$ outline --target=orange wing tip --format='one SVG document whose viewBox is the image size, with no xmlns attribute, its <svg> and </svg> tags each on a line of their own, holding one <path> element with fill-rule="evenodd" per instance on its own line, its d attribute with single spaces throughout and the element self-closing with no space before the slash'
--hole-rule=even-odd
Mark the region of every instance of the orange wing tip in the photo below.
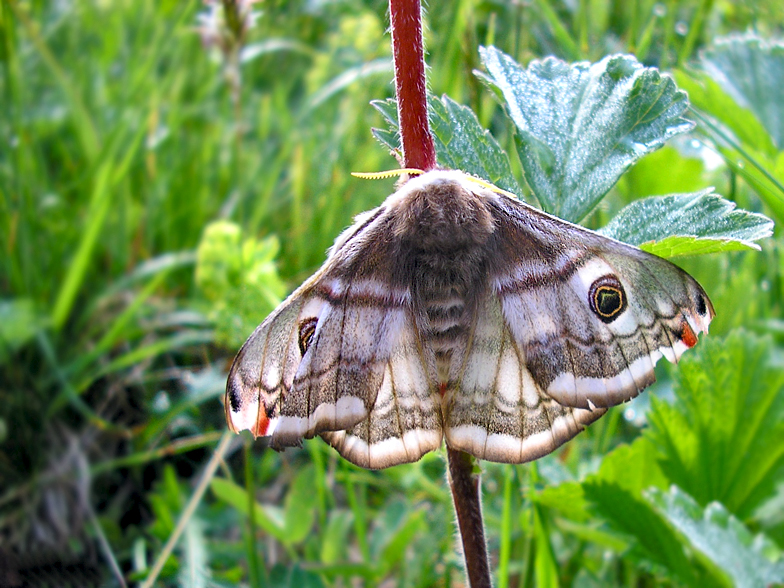
<svg viewBox="0 0 784 588">
<path fill-rule="evenodd" d="M 270 421 L 266 414 L 266 412 L 260 404 L 258 412 L 258 416 L 254 426 L 251 430 L 255 438 L 266 436 L 269 427 Z"/>
<path fill-rule="evenodd" d="M 680 339 L 688 348 L 692 348 L 697 344 L 698 340 L 697 336 L 691 326 L 684 317 L 681 322 L 681 330 Z"/>
</svg>

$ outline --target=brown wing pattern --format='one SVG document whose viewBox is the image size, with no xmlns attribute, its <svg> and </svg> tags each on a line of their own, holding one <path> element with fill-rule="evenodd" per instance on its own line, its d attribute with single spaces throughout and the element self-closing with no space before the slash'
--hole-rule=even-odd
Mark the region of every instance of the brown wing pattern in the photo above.
<svg viewBox="0 0 784 588">
<path fill-rule="evenodd" d="M 706 331 L 714 312 L 704 291 L 688 274 L 666 261 L 545 214 L 518 201 L 480 187 L 460 172 L 436 171 L 410 181 L 379 208 L 364 215 L 337 240 L 323 268 L 291 296 L 252 334 L 235 359 L 227 383 L 226 412 L 232 430 L 250 429 L 256 436 L 270 436 L 273 448 L 283 448 L 319 434 L 347 459 L 363 467 L 380 468 L 415 460 L 440 445 L 443 437 L 449 446 L 492 461 L 521 463 L 549 453 L 602 415 L 607 407 L 629 400 L 654 381 L 654 365 L 662 356 L 674 362 Z"/>
</svg>

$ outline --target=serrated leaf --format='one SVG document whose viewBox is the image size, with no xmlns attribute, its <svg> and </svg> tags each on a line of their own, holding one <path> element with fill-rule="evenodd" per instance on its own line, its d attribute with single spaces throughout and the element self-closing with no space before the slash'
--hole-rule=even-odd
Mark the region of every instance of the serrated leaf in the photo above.
<svg viewBox="0 0 784 588">
<path fill-rule="evenodd" d="M 518 131 L 518 150 L 529 186 L 545 210 L 569 221 L 578 222 L 587 215 L 616 182 L 622 173 L 642 156 L 659 147 L 672 136 L 690 130 L 694 124 L 682 117 L 688 105 L 686 94 L 677 89 L 672 79 L 653 68 L 644 67 L 631 56 L 611 56 L 593 65 L 583 62 L 571 65 L 552 57 L 522 67 L 507 55 L 492 47 L 480 49 L 487 74 L 479 74 L 498 93 Z"/>
<path fill-rule="evenodd" d="M 634 540 L 629 555 L 635 559 L 651 562 L 664 568 L 686 585 L 697 585 L 691 563 L 684 553 L 677 535 L 664 523 L 659 515 L 639 496 L 623 488 L 619 484 L 598 480 L 587 481 L 584 486 L 586 495 L 599 513 L 613 528 Z"/>
<path fill-rule="evenodd" d="M 670 482 L 676 484 L 701 504 L 718 501 L 742 519 L 749 518 L 763 501 L 773 495 L 784 461 L 784 375 L 784 367 L 775 363 L 772 339 L 759 337 L 737 329 L 724 339 L 708 337 L 682 359 L 674 378 L 675 403 L 669 404 L 653 399 L 652 408 L 648 415 L 649 427 L 644 434 L 660 449 L 659 463 Z"/>
<path fill-rule="evenodd" d="M 639 438 L 629 446 L 621 446 L 606 456 L 599 471 L 582 482 L 585 496 L 612 528 L 633 539 L 634 544 L 630 553 L 636 558 L 655 563 L 669 570 L 672 575 L 688 585 L 695 585 L 695 575 L 690 562 L 684 553 L 677 536 L 642 497 L 642 490 L 651 487 L 666 487 L 667 481 L 656 461 L 656 447 L 645 438 Z"/>
<path fill-rule="evenodd" d="M 396 154 L 397 159 L 401 153 L 400 144 L 400 137 L 398 132 L 394 130 L 372 128 L 371 132 L 373 136 L 393 153 Z"/>
<path fill-rule="evenodd" d="M 447 96 L 439 97 L 429 96 L 428 100 L 430 125 L 439 165 L 451 169 L 458 169 L 486 180 L 507 191 L 520 195 L 522 191 L 512 172 L 508 156 L 489 132 L 481 126 L 476 116 L 470 108 L 460 105 Z M 371 104 L 381 113 L 390 125 L 390 130 L 373 129 L 374 136 L 393 152 L 397 153 L 401 152 L 395 99 L 391 99 L 384 101 L 375 101 Z"/>
<path fill-rule="evenodd" d="M 711 188 L 697 193 L 652 197 L 633 202 L 624 208 L 599 232 L 604 235 L 636 246 L 662 257 L 670 257 L 746 249 L 761 249 L 754 241 L 772 236 L 773 222 L 763 215 L 736 209 L 736 205 L 713 193 Z"/>
<path fill-rule="evenodd" d="M 753 536 L 746 527 L 718 502 L 712 502 L 704 509 L 677 486 L 673 486 L 668 493 L 658 489 L 651 489 L 646 498 L 663 517 L 688 540 L 690 546 L 701 553 L 717 568 L 723 571 L 731 580 L 732 586 L 739 588 L 753 588 L 784 583 L 784 561 L 779 553 L 779 560 L 774 563 L 764 555 L 764 548 L 771 543 L 761 535 Z"/>
<path fill-rule="evenodd" d="M 501 188 L 518 195 L 523 192 L 513 175 L 508 157 L 489 131 L 481 126 L 476 116 L 470 108 L 460 105 L 447 96 L 439 98 L 430 97 L 429 101 L 431 132 L 434 137 L 439 164 L 451 169 L 458 169 L 489 181 Z"/>
<path fill-rule="evenodd" d="M 781 42 L 764 40 L 752 33 L 741 35 L 735 35 L 715 41 L 712 47 L 702 54 L 702 64 L 706 71 L 742 106 L 746 107 L 754 113 L 780 150 L 784 148 L 784 107 L 781 97 L 784 92 L 784 46 Z"/>
<path fill-rule="evenodd" d="M 386 100 L 374 100 L 370 103 L 382 116 L 388 125 L 388 129 L 382 129 L 374 128 L 370 130 L 373 136 L 393 153 L 398 154 L 395 156 L 399 159 L 402 152 L 397 115 L 396 99 L 388 99 Z"/>
<path fill-rule="evenodd" d="M 598 472 L 587 479 L 589 481 L 597 481 L 601 480 L 615 484 L 637 496 L 645 489 L 654 486 L 666 489 L 668 481 L 662 472 L 656 460 L 657 454 L 656 448 L 647 438 L 639 437 L 631 445 L 621 445 L 608 454 L 603 460 Z"/>
</svg>

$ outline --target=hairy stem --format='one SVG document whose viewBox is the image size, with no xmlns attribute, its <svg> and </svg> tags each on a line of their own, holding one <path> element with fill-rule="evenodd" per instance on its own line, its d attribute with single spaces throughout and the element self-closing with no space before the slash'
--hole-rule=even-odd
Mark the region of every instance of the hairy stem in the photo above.
<svg viewBox="0 0 784 588">
<path fill-rule="evenodd" d="M 403 151 L 403 166 L 428 171 L 436 167 L 435 147 L 429 129 L 420 0 L 390 0 L 390 10 L 398 115 Z M 466 571 L 471 588 L 491 588 L 490 573 L 482 517 L 479 484 L 479 476 L 473 473 L 473 458 L 467 453 L 447 448 L 449 467 L 449 479 L 461 537 Z"/>
<path fill-rule="evenodd" d="M 403 151 L 404 167 L 427 171 L 436 167 L 436 157 L 434 143 L 429 131 L 423 42 L 421 20 L 421 8 L 419 0 L 390 0 L 390 14 L 393 48 L 397 105 L 399 122 Z"/>
<path fill-rule="evenodd" d="M 474 463 L 472 457 L 464 452 L 447 448 L 447 452 L 449 468 L 449 478 L 462 544 L 466 570 L 469 582 L 470 588 L 491 588 L 490 572 L 481 510 L 480 487 L 480 476 L 473 472 Z"/>
</svg>

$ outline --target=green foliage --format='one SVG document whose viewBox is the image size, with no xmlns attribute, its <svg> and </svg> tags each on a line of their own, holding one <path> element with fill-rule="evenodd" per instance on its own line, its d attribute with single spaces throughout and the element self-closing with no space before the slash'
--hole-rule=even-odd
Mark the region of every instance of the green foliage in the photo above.
<svg viewBox="0 0 784 588">
<path fill-rule="evenodd" d="M 698 585 L 694 569 L 675 534 L 644 499 L 641 494 L 642 490 L 651 486 L 665 486 L 666 481 L 655 461 L 655 447 L 642 437 L 628 447 L 620 447 L 606 457 L 599 472 L 585 481 L 583 487 L 587 499 L 591 501 L 604 520 L 613 528 L 634 539 L 628 555 L 640 562 L 645 562 L 659 567 L 673 578 L 687 585 Z"/>
<path fill-rule="evenodd" d="M 762 535 L 753 536 L 745 526 L 718 502 L 713 502 L 703 509 L 690 497 L 674 485 L 668 493 L 653 488 L 648 494 L 648 500 L 674 528 L 685 537 L 687 544 L 704 557 L 716 568 L 725 574 L 727 578 L 718 578 L 728 585 L 743 588 L 784 584 L 784 560 L 779 549 Z"/>
<path fill-rule="evenodd" d="M 735 330 L 725 339 L 710 338 L 682 360 L 675 377 L 675 401 L 671 404 L 654 399 L 654 409 L 649 415 L 649 438 L 664 451 L 659 463 L 671 482 L 676 484 L 703 505 L 716 500 L 743 519 L 748 518 L 761 503 L 772 494 L 784 468 L 784 448 L 780 442 L 784 433 L 784 370 L 773 352 L 771 340 L 754 336 L 741 330 Z"/>
<path fill-rule="evenodd" d="M 700 62 L 702 71 L 694 72 L 690 75 L 682 72 L 677 75 L 678 82 L 689 91 L 704 127 L 703 132 L 714 144 L 732 170 L 747 181 L 756 191 L 779 221 L 784 220 L 784 109 L 781 99 L 781 73 L 784 69 L 784 47 L 779 41 L 768 42 L 752 34 L 719 39 L 702 54 Z"/>
<path fill-rule="evenodd" d="M 242 240 L 241 229 L 237 224 L 226 221 L 215 221 L 207 226 L 197 248 L 195 276 L 196 283 L 210 304 L 207 315 L 216 326 L 215 341 L 229 348 L 238 348 L 247 337 L 246 324 L 260 323 L 281 301 L 285 293 L 285 286 L 278 274 L 274 262 L 279 251 L 279 242 L 274 236 L 261 241 L 251 238 Z"/>
<path fill-rule="evenodd" d="M 691 129 L 693 124 L 682 116 L 688 104 L 685 93 L 678 91 L 672 79 L 651 68 L 645 68 L 631 56 L 609 57 L 596 64 L 579 63 L 571 65 L 554 58 L 532 63 L 525 70 L 511 58 L 493 47 L 480 51 L 488 74 L 482 78 L 498 93 L 518 133 L 517 149 L 528 183 L 544 210 L 572 222 L 581 221 L 617 181 L 623 171 L 647 153 L 661 146 L 667 139 Z"/>
<path fill-rule="evenodd" d="M 553 59 L 534 63 L 525 69 L 492 47 L 482 52 L 484 63 L 493 76 L 485 79 L 504 96 L 505 109 L 518 131 L 517 145 L 527 180 L 536 199 L 549 211 L 565 218 L 582 219 L 618 180 L 622 172 L 648 151 L 657 148 L 672 135 L 691 129 L 691 123 L 679 117 L 687 106 L 684 94 L 676 89 L 669 77 L 664 83 L 656 70 L 644 70 L 632 57 L 619 57 L 590 67 L 586 64 L 571 66 Z M 663 257 L 671 257 L 760 248 L 754 242 L 771 236 L 773 223 L 763 215 L 735 209 L 735 204 L 707 191 L 693 194 L 680 194 L 634 201 L 617 214 L 601 232 L 605 235 L 640 247 Z M 519 195 L 520 191 L 509 160 L 494 137 L 480 125 L 474 113 L 445 96 L 430 99 L 429 108 L 438 161 L 445 167 L 464 170 Z M 401 153 L 394 100 L 373 103 L 390 125 L 389 130 L 374 129 L 374 136 L 395 153 Z M 624 144 L 635 146 L 632 150 L 619 147 Z M 578 102 L 568 104 L 569 97 Z"/>
<path fill-rule="evenodd" d="M 521 194 L 521 189 L 513 174 L 509 158 L 489 131 L 482 127 L 473 111 L 469 108 L 458 104 L 445 94 L 441 99 L 431 96 L 429 100 L 429 118 L 439 164 L 448 169 L 459 169 L 490 182 L 514 194 Z M 373 135 L 393 152 L 400 153 L 396 101 L 391 99 L 383 102 L 376 101 L 372 104 L 385 118 L 390 126 L 389 130 L 373 129 Z"/>
<path fill-rule="evenodd" d="M 603 235 L 638 246 L 647 251 L 663 257 L 671 257 L 760 248 L 754 241 L 765 239 L 773 235 L 773 223 L 765 216 L 735 209 L 735 204 L 705 190 L 699 193 L 652 197 L 635 201 L 623 209 L 600 231 Z"/>
<path fill-rule="evenodd" d="M 355 213 L 379 204 L 392 183 L 359 181 L 348 173 L 394 168 L 395 131 L 368 131 L 394 122 L 386 4 L 377 0 L 257 2 L 255 21 L 226 34 L 198 16 L 209 9 L 201 2 L 139 1 L 90 3 L 0 2 L 0 251 L 0 560 L 19 548 L 50 559 L 95 557 L 109 586 L 115 566 L 129 582 L 143 582 L 181 517 L 213 447 L 225 429 L 220 399 L 231 354 L 274 304 L 323 261 L 325 251 Z M 428 5 L 426 21 L 431 117 L 440 163 L 476 174 L 520 196 L 527 187 L 547 210 L 600 227 L 610 221 L 624 240 L 654 240 L 670 252 L 742 248 L 766 235 L 766 220 L 730 209 L 708 186 L 743 208 L 784 220 L 780 43 L 768 40 L 784 27 L 781 2 L 544 2 L 459 1 Z M 781 236 L 762 242 L 763 252 L 738 252 L 683 262 L 708 290 L 718 312 L 710 337 L 687 354 L 676 370 L 661 370 L 657 387 L 607 415 L 557 453 L 525 467 L 482 464 L 487 536 L 499 586 L 723 586 L 780 582 L 784 529 L 784 466 L 781 446 L 784 267 Z M 161 586 L 456 586 L 463 581 L 441 455 L 381 472 L 364 472 L 344 462 L 317 439 L 279 455 L 238 437 L 155 583 Z M 696 130 L 655 151 L 666 139 L 689 126 L 684 117 L 697 119 Z M 530 98 L 540 88 L 564 90 L 548 102 Z M 659 72 L 675 66 L 677 86 Z M 632 203 L 637 197 L 692 193 Z M 718 163 L 698 140 L 722 154 Z M 719 37 L 748 29 L 753 35 Z"/>
</svg>

